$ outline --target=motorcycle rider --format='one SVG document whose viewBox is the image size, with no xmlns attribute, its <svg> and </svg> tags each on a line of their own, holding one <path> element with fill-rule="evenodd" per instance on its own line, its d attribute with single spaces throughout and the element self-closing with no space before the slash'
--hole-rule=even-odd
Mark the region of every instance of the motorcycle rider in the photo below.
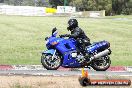
<svg viewBox="0 0 132 88">
<path fill-rule="evenodd" d="M 66 37 L 75 38 L 73 39 L 77 40 L 77 44 L 78 42 L 77 47 L 80 46 L 82 47 L 82 50 L 78 50 L 81 52 L 85 55 L 86 55 L 85 52 L 85 47 L 89 45 L 91 45 L 90 40 L 86 35 L 82 29 L 78 26 L 78 21 L 75 19 L 71 19 L 68 21 L 68 25 L 67 30 L 69 31 L 70 29 L 71 33 L 72 34 L 68 34 L 60 35 L 60 37 Z"/>
</svg>

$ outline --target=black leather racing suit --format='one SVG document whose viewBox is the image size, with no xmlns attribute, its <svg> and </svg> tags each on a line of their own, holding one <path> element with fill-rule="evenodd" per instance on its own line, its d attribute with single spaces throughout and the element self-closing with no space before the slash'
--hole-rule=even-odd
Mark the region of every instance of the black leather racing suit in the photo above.
<svg viewBox="0 0 132 88">
<path fill-rule="evenodd" d="M 85 47 L 89 45 L 91 45 L 90 40 L 86 35 L 82 29 L 78 27 L 74 28 L 72 31 L 71 29 L 71 33 L 70 37 L 76 39 L 78 44 L 77 46 L 81 46 L 82 48 L 81 52 L 85 51 Z"/>
</svg>

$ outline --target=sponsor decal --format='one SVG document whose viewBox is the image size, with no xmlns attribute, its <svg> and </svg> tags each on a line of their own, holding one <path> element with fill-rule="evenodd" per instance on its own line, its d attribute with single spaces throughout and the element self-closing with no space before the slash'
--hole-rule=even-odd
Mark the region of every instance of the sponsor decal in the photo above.
<svg viewBox="0 0 132 88">
<path fill-rule="evenodd" d="M 98 80 L 94 79 L 95 80 L 90 79 L 90 77 L 88 77 L 88 71 L 84 71 L 84 67 L 82 70 L 82 75 L 83 76 L 79 77 L 79 81 L 82 86 L 130 86 L 131 84 L 131 80 L 127 79 L 100 79 L 102 80 L 96 79 Z"/>
</svg>

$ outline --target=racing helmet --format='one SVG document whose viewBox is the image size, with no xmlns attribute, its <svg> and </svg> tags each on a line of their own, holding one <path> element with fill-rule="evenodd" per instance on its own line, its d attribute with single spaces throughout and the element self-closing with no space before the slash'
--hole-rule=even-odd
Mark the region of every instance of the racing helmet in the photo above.
<svg viewBox="0 0 132 88">
<path fill-rule="evenodd" d="M 67 28 L 68 30 L 72 30 L 77 27 L 78 27 L 78 21 L 75 19 L 70 19 L 68 22 L 68 27 Z"/>
</svg>

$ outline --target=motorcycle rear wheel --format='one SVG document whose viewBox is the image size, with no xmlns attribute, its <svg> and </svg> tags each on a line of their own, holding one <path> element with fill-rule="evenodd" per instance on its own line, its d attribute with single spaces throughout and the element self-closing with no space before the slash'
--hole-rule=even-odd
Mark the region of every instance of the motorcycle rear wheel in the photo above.
<svg viewBox="0 0 132 88">
<path fill-rule="evenodd" d="M 109 56 L 107 55 L 108 56 L 104 56 L 100 58 L 96 59 L 92 61 L 91 66 L 94 70 L 99 71 L 105 71 L 110 67 L 111 61 Z M 101 65 L 102 65 L 102 66 L 101 67 Z"/>
<path fill-rule="evenodd" d="M 44 68 L 46 68 L 48 70 L 56 70 L 60 67 L 62 62 L 60 57 L 59 56 L 55 56 L 52 61 L 52 55 L 50 54 L 42 54 L 41 58 L 41 62 Z"/>
</svg>

